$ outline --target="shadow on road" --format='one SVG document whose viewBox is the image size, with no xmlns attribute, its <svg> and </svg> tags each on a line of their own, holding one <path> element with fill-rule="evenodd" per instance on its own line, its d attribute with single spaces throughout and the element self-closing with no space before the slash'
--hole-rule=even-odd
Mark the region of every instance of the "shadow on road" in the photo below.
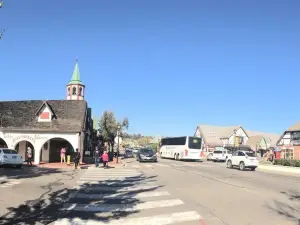
<svg viewBox="0 0 300 225">
<path fill-rule="evenodd" d="M 299 202 L 300 198 L 300 192 L 299 192 L 295 190 L 291 190 L 287 192 L 281 192 L 281 194 L 288 198 L 284 201 L 274 200 L 272 205 L 269 204 L 268 207 L 269 209 L 273 210 L 279 214 L 287 218 L 288 219 L 296 221 L 296 225 L 300 225 L 300 206 Z"/>
<path fill-rule="evenodd" d="M 65 171 L 61 169 L 47 168 L 38 167 L 32 166 L 34 167 L 25 167 L 21 169 L 4 167 L 0 168 L 0 177 L 4 176 L 5 177 L 9 179 L 18 179 L 23 178 L 21 179 L 28 178 L 33 178 L 41 176 L 64 172 Z"/>
<path fill-rule="evenodd" d="M 71 224 L 75 218 L 83 220 L 92 219 L 99 221 L 108 221 L 126 217 L 131 214 L 140 212 L 134 208 L 138 204 L 143 203 L 143 201 L 137 198 L 136 195 L 143 192 L 149 192 L 161 187 L 161 186 L 152 185 L 147 188 L 139 189 L 137 185 L 147 185 L 147 183 L 154 181 L 156 176 L 146 177 L 141 175 L 126 178 L 122 180 L 114 179 L 104 181 L 100 181 L 96 184 L 85 183 L 73 189 L 63 189 L 46 194 L 37 199 L 31 200 L 15 208 L 8 208 L 8 213 L 0 217 L 0 224 L 14 225 L 21 224 L 35 225 L 36 223 L 41 224 L 48 224 L 58 220 L 62 220 Z M 90 204 L 90 206 L 99 205 L 102 209 L 91 212 L 87 210 L 82 211 L 81 207 L 86 208 L 86 204 Z M 49 184 L 47 192 L 51 189 L 53 184 Z M 101 188 L 101 191 L 95 190 Z"/>
</svg>

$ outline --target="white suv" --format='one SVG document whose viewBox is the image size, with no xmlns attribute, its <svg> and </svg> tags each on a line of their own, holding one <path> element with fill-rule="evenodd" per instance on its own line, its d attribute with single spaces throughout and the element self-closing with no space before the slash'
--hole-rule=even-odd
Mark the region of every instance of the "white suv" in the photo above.
<svg viewBox="0 0 300 225">
<path fill-rule="evenodd" d="M 246 170 L 244 169 L 249 168 L 253 171 L 257 168 L 259 163 L 258 160 L 253 151 L 239 151 L 241 150 L 234 152 L 232 156 L 227 158 L 227 168 L 239 167 L 240 170 Z"/>
<path fill-rule="evenodd" d="M 227 150 L 215 150 L 213 153 L 213 154 L 211 158 L 211 160 L 215 161 L 213 162 L 220 161 L 224 161 L 224 162 L 231 156 L 231 152 Z"/>
</svg>

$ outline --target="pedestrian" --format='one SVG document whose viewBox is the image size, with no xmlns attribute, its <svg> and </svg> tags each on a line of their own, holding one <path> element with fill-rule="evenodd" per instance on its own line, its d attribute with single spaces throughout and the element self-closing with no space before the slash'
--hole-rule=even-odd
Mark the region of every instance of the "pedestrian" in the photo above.
<svg viewBox="0 0 300 225">
<path fill-rule="evenodd" d="M 27 165 L 33 166 L 32 165 L 32 150 L 29 146 L 27 149 L 26 155 L 27 153 Z"/>
<path fill-rule="evenodd" d="M 64 163 L 67 161 L 66 160 L 66 151 L 65 147 L 62 147 L 60 151 L 61 163 L 65 162 Z"/>
<path fill-rule="evenodd" d="M 96 147 L 95 150 L 94 155 L 95 163 L 95 167 L 98 168 L 99 167 L 100 157 L 100 150 L 99 152 L 98 147 Z"/>
<path fill-rule="evenodd" d="M 78 152 L 78 148 L 77 147 L 74 153 L 74 159 L 75 169 L 77 169 L 77 167 L 78 167 L 81 156 L 79 150 Z"/>
<path fill-rule="evenodd" d="M 106 168 L 108 167 L 108 155 L 107 151 L 104 151 L 104 152 L 101 157 L 103 162 L 103 167 Z"/>
</svg>

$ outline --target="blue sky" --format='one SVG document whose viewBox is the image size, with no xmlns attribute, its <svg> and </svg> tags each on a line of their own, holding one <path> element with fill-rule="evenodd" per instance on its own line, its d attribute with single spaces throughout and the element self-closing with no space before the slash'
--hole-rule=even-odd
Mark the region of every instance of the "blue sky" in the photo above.
<svg viewBox="0 0 300 225">
<path fill-rule="evenodd" d="M 127 115 L 130 122 L 129 132 L 138 132 L 149 135 L 193 135 L 197 124 L 236 125 L 241 124 L 247 129 L 279 133 L 299 120 L 300 72 L 300 1 L 294 0 L 285 1 L 281 0 L 252 1 L 232 0 L 221 1 L 211 0 L 202 1 L 198 0 L 153 0 L 149 1 L 131 0 L 106 1 L 98 0 L 81 1 L 75 0 L 58 1 L 18 0 L 7 0 L 0 12 L 0 28 L 8 29 L 0 43 L 1 100 L 65 99 L 65 84 L 70 80 L 76 58 L 78 57 L 82 80 L 86 86 L 86 99 L 95 114 L 100 116 L 105 109 L 114 111 L 120 120 Z"/>
</svg>

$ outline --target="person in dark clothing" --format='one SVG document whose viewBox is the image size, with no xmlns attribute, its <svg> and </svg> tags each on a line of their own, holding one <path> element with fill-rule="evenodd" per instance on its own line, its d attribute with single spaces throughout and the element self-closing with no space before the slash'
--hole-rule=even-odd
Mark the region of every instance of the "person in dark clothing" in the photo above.
<svg viewBox="0 0 300 225">
<path fill-rule="evenodd" d="M 95 162 L 95 166 L 96 168 L 99 167 L 100 159 L 100 150 L 99 152 L 98 147 L 96 147 L 94 154 Z"/>
<path fill-rule="evenodd" d="M 74 153 L 74 159 L 75 169 L 77 169 L 80 159 L 81 156 L 79 150 L 78 152 L 78 148 L 77 147 Z"/>
</svg>

